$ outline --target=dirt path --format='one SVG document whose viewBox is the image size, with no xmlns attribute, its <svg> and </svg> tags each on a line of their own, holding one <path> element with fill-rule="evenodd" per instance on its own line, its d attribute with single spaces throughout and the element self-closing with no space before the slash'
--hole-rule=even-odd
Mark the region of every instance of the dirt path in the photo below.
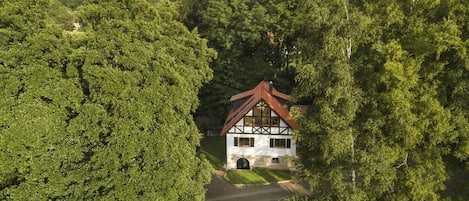
<svg viewBox="0 0 469 201">
<path fill-rule="evenodd" d="M 230 183 L 223 179 L 223 171 L 215 171 L 213 175 L 211 184 L 206 186 L 207 189 L 206 198 L 207 201 L 251 201 L 249 200 L 258 201 L 275 201 L 285 197 L 296 195 L 308 195 L 309 193 L 307 189 L 300 185 L 287 182 L 279 184 L 275 184 L 255 186 L 250 186 L 246 187 L 236 186 Z"/>
</svg>

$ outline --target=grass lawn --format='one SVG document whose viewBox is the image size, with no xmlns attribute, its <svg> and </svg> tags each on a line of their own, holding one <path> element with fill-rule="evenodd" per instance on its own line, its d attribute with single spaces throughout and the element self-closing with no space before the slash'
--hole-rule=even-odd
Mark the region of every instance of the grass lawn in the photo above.
<svg viewBox="0 0 469 201">
<path fill-rule="evenodd" d="M 215 169 L 222 169 L 225 162 L 226 154 L 225 137 L 223 136 L 207 136 L 202 140 L 201 144 L 201 148 L 202 152 L 207 158 Z"/>
<path fill-rule="evenodd" d="M 233 170 L 227 171 L 226 179 L 232 183 L 237 184 L 254 184 L 275 182 L 280 181 L 287 180 L 291 179 L 291 172 L 288 170 L 278 170 L 258 168 L 254 168 L 251 170 Z M 215 169 L 222 169 L 226 160 L 226 141 L 224 136 L 206 136 L 201 142 L 201 150 L 202 152 L 210 162 Z"/>
<path fill-rule="evenodd" d="M 254 168 L 251 170 L 231 170 L 227 171 L 226 175 L 226 179 L 232 183 L 237 184 L 253 184 L 268 183 L 282 181 L 291 179 L 291 172 L 288 170 L 278 170 L 258 168 Z"/>
</svg>

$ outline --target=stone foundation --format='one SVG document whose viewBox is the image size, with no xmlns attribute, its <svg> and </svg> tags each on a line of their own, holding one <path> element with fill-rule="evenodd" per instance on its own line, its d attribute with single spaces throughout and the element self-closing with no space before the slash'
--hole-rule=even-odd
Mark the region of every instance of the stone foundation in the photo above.
<svg viewBox="0 0 469 201">
<path fill-rule="evenodd" d="M 241 155 L 228 155 L 227 158 L 227 164 L 226 169 L 237 169 L 237 161 L 242 158 L 248 159 L 249 163 L 249 168 L 255 168 L 257 167 L 262 168 L 283 169 L 294 169 L 295 167 L 294 162 L 294 158 L 291 156 L 261 156 Z"/>
</svg>

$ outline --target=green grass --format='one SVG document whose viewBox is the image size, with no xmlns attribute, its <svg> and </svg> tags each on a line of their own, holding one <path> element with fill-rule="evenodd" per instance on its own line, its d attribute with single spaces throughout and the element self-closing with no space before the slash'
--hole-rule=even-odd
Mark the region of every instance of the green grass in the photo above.
<svg viewBox="0 0 469 201">
<path fill-rule="evenodd" d="M 201 144 L 201 148 L 202 152 L 210 162 L 215 169 L 222 169 L 225 162 L 226 154 L 225 137 L 223 136 L 209 136 L 211 137 L 206 137 L 202 140 Z"/>
<path fill-rule="evenodd" d="M 251 170 L 233 170 L 227 171 L 226 179 L 232 183 L 237 184 L 255 184 L 276 182 L 291 179 L 291 174 L 289 170 L 278 170 L 272 169 L 254 168 Z M 201 150 L 202 152 L 210 162 L 215 169 L 222 169 L 224 164 L 226 160 L 226 141 L 224 136 L 212 136 L 206 137 L 201 141 Z"/>
<path fill-rule="evenodd" d="M 268 169 L 258 168 L 254 168 L 251 170 L 230 170 L 226 172 L 226 179 L 232 183 L 237 184 L 255 184 L 268 183 L 282 181 L 291 179 L 291 172 L 288 170 L 280 170 Z"/>
</svg>

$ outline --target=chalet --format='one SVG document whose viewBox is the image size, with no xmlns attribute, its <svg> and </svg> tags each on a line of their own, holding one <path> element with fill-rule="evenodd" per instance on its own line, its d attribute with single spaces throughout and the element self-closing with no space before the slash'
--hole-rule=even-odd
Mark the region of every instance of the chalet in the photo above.
<svg viewBox="0 0 469 201">
<path fill-rule="evenodd" d="M 271 83 L 262 81 L 254 88 L 248 91 L 232 96 L 230 101 L 233 105 L 233 109 L 229 113 L 222 129 L 221 134 L 226 136 L 226 149 L 227 169 L 249 169 L 253 167 L 280 168 L 285 169 L 294 167 L 293 160 L 296 154 L 296 144 L 292 138 L 293 130 L 296 126 L 295 121 L 289 118 L 289 106 L 288 104 L 289 96 L 276 90 Z"/>
</svg>

